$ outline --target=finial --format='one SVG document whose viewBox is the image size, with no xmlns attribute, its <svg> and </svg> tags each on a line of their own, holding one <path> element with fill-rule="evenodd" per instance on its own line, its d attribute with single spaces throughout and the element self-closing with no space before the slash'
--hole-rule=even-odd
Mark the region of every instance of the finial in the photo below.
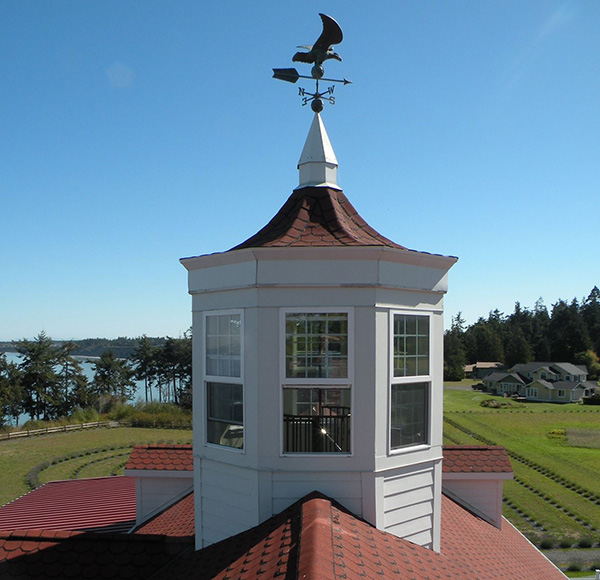
<svg viewBox="0 0 600 580">
<path fill-rule="evenodd" d="M 311 104 L 311 109 L 316 113 L 320 113 L 324 107 L 323 100 L 335 105 L 334 88 L 333 84 L 323 92 L 319 92 L 319 80 L 337 83 L 349 84 L 352 82 L 345 78 L 341 79 L 324 78 L 323 62 L 332 58 L 341 62 L 341 57 L 333 50 L 332 46 L 341 43 L 343 39 L 343 33 L 338 23 L 330 16 L 320 13 L 323 26 L 323 31 L 314 45 L 298 46 L 308 52 L 296 52 L 291 61 L 312 64 L 311 76 L 300 75 L 295 68 L 289 68 L 273 69 L 273 78 L 289 82 L 296 83 L 299 78 L 314 79 L 316 84 L 315 91 L 312 93 L 299 87 L 299 94 L 302 98 L 302 105 Z"/>
</svg>

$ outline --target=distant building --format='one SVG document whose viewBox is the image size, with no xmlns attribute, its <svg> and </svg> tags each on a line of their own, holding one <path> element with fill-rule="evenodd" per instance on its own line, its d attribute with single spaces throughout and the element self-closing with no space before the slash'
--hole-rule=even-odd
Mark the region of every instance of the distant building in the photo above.
<svg viewBox="0 0 600 580">
<path fill-rule="evenodd" d="M 500 395 L 516 395 L 532 401 L 566 403 L 577 402 L 583 398 L 594 394 L 598 389 L 598 384 L 587 380 L 587 367 L 566 363 L 533 362 L 531 363 L 517 364 L 506 372 L 495 372 L 487 376 L 483 380 L 484 389 L 491 394 Z"/>
</svg>

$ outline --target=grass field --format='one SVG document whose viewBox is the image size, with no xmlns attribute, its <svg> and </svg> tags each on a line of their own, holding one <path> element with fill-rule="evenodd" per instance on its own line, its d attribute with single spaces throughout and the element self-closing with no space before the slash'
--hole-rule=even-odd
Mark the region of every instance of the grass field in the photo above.
<svg viewBox="0 0 600 580">
<path fill-rule="evenodd" d="M 505 516 L 538 545 L 562 547 L 600 543 L 600 408 L 590 406 L 523 403 L 511 403 L 510 407 L 498 409 L 480 407 L 481 400 L 490 399 L 489 395 L 469 390 L 445 389 L 444 404 L 444 439 L 447 444 L 492 444 L 505 446 L 510 454 L 516 480 L 504 483 Z M 499 402 L 507 402 L 499 397 Z"/>
<path fill-rule="evenodd" d="M 40 470 L 38 475 L 39 483 L 44 483 L 51 480 L 66 479 L 77 477 L 91 477 L 106 476 L 117 473 L 122 473 L 123 466 L 134 444 L 165 443 L 192 443 L 192 430 L 127 428 L 113 428 L 53 434 L 18 440 L 0 441 L 0 506 L 30 491 L 26 476 L 34 468 L 52 464 Z"/>
</svg>

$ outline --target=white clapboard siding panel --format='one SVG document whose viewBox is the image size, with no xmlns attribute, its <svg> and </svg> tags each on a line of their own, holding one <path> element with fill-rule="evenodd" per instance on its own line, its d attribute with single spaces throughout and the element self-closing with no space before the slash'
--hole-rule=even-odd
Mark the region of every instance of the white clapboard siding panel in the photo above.
<svg viewBox="0 0 600 580">
<path fill-rule="evenodd" d="M 467 503 L 469 507 L 478 510 L 497 526 L 501 518 L 502 480 L 445 480 L 443 483 L 443 489 Z"/>
<path fill-rule="evenodd" d="M 432 465 L 416 467 L 384 477 L 383 484 L 383 494 L 384 530 L 403 538 L 408 538 L 421 545 L 430 545 L 433 538 L 434 474 Z M 413 538 L 423 538 L 417 541 Z"/>
<path fill-rule="evenodd" d="M 360 473 L 356 472 L 345 473 L 341 474 L 337 473 L 325 472 L 318 474 L 313 473 L 305 474 L 298 472 L 289 477 L 288 473 L 286 478 L 280 478 L 280 473 L 274 473 L 272 482 L 273 498 L 297 497 L 299 499 L 312 491 L 317 490 L 336 499 L 339 497 L 360 497 L 362 491 Z"/>
<path fill-rule="evenodd" d="M 347 498 L 337 499 L 335 500 L 348 510 L 358 517 L 362 517 L 361 513 L 362 507 L 362 500 L 359 498 Z M 273 499 L 272 505 L 273 513 L 276 514 L 281 512 L 297 501 L 297 499 L 285 498 Z"/>
<path fill-rule="evenodd" d="M 202 494 L 204 510 L 212 509 L 208 505 L 213 504 L 221 506 L 219 509 L 223 510 L 226 514 L 234 509 L 251 514 L 255 512 L 252 508 L 249 494 L 240 494 L 232 493 L 228 490 L 210 485 L 204 484 L 202 487 Z"/>
<path fill-rule="evenodd" d="M 147 517 L 158 509 L 163 507 L 167 507 L 171 502 L 192 485 L 192 478 L 171 478 L 161 477 L 159 478 L 145 477 L 140 479 L 140 497 L 138 503 L 141 512 L 138 516 L 138 521 L 144 521 Z"/>
<path fill-rule="evenodd" d="M 403 493 L 412 489 L 425 487 L 433 485 L 433 469 L 424 469 L 426 470 L 408 472 L 408 473 L 396 476 L 385 478 L 385 496 L 391 496 L 398 493 Z"/>
<path fill-rule="evenodd" d="M 430 516 L 433 512 L 433 502 L 423 502 L 416 504 L 398 508 L 386 514 L 386 529 L 388 529 L 392 526 L 417 519 L 426 516 Z"/>
<path fill-rule="evenodd" d="M 426 547 L 431 549 L 433 543 L 431 530 L 427 530 L 416 533 L 404 536 L 406 540 L 413 542 L 413 543 L 421 546 Z"/>
<path fill-rule="evenodd" d="M 431 516 L 425 516 L 407 522 L 399 523 L 386 530 L 400 537 L 407 539 L 421 533 L 427 532 L 431 538 L 431 531 L 433 523 Z"/>
<path fill-rule="evenodd" d="M 202 463 L 202 483 L 222 488 L 226 490 L 244 495 L 248 495 L 252 493 L 255 486 L 256 472 L 252 470 L 229 465 L 224 463 L 211 462 L 204 460 Z"/>
<path fill-rule="evenodd" d="M 314 472 L 274 472 L 272 478 L 272 499 L 273 513 L 278 513 L 306 495 L 316 490 L 334 499 L 358 516 L 362 518 L 362 484 L 360 472 L 324 472 L 320 473 Z"/>
</svg>

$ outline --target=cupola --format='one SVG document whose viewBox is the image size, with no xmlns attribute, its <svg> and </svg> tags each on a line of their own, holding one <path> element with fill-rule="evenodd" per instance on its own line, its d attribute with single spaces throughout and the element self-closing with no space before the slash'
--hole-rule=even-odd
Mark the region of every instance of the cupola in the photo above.
<svg viewBox="0 0 600 580">
<path fill-rule="evenodd" d="M 189 274 L 189 291 L 192 296 L 194 360 L 194 475 L 197 546 L 203 547 L 255 526 L 315 490 L 330 496 L 377 527 L 438 551 L 439 547 L 441 498 L 443 297 L 447 289 L 447 273 L 457 258 L 411 250 L 386 238 L 365 222 L 336 183 L 337 160 L 319 112 L 315 113 L 299 163 L 300 184 L 264 228 L 227 252 L 182 259 Z"/>
</svg>

